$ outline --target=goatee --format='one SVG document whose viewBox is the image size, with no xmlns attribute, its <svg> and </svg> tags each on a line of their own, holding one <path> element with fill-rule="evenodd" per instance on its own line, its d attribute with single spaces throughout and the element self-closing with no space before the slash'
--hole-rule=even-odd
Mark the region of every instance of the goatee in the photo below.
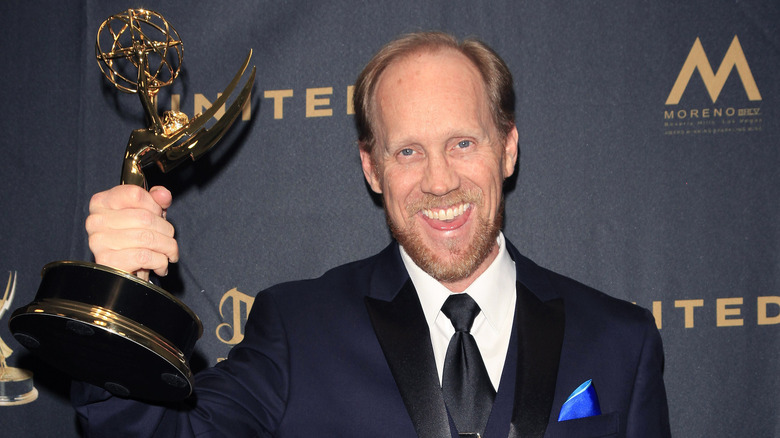
<svg viewBox="0 0 780 438">
<path fill-rule="evenodd" d="M 497 243 L 497 239 L 503 223 L 504 202 L 502 197 L 496 216 L 492 220 L 479 217 L 475 218 L 477 228 L 474 238 L 465 246 L 461 243 L 454 240 L 446 240 L 446 253 L 437 252 L 425 245 L 419 231 L 414 225 L 415 221 L 410 219 L 408 226 L 400 227 L 393 222 L 385 209 L 387 223 L 393 236 L 417 265 L 435 279 L 441 282 L 455 282 L 465 279 L 475 272 L 487 258 Z M 482 206 L 483 202 L 481 191 L 476 193 L 462 192 L 447 195 L 446 198 L 429 196 L 407 207 L 408 213 L 411 218 L 424 208 L 433 208 L 444 205 L 453 205 L 459 202 L 467 202 L 472 204 L 472 208 L 478 208 Z"/>
</svg>

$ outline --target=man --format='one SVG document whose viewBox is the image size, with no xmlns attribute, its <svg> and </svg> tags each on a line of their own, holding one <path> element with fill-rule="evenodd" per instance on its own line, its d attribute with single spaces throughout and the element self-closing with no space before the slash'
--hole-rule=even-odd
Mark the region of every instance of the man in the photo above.
<svg viewBox="0 0 780 438">
<path fill-rule="evenodd" d="M 362 168 L 371 189 L 382 195 L 388 223 L 397 242 L 373 257 L 336 268 L 317 279 L 279 285 L 258 294 L 245 329 L 245 340 L 232 350 L 227 360 L 197 375 L 194 397 L 178 406 L 153 406 L 112 397 L 102 389 L 75 383 L 72 398 L 87 433 L 134 436 L 423 437 L 476 436 L 498 437 L 557 436 L 669 436 L 661 339 L 648 311 L 612 298 L 542 268 L 522 256 L 501 234 L 504 180 L 514 172 L 518 154 L 511 75 L 503 61 L 488 47 L 473 40 L 460 44 L 447 34 L 418 32 L 389 43 L 371 60 L 357 80 L 355 102 Z M 96 262 L 133 272 L 151 270 L 162 276 L 179 256 L 172 228 L 164 216 L 172 198 L 167 190 L 154 187 L 148 194 L 136 187 L 118 187 L 92 197 L 87 227 Z M 588 399 L 570 414 L 572 392 L 574 401 Z M 459 322 L 462 313 L 468 313 L 467 323 Z"/>
</svg>

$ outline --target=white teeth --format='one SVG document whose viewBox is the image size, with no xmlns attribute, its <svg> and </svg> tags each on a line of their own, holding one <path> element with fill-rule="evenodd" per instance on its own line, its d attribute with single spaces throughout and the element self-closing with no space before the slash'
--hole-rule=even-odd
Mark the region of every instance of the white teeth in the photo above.
<svg viewBox="0 0 780 438">
<path fill-rule="evenodd" d="M 461 204 L 456 207 L 452 207 L 445 209 L 440 209 L 436 210 L 430 209 L 424 209 L 422 212 L 426 217 L 437 220 L 451 220 L 458 216 L 462 215 L 467 208 L 468 204 Z"/>
</svg>

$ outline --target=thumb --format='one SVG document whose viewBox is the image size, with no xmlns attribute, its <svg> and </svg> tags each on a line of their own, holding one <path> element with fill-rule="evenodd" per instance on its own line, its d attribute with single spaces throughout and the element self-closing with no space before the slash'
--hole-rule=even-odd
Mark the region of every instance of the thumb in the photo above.
<svg viewBox="0 0 780 438">
<path fill-rule="evenodd" d="M 153 186 L 149 191 L 149 193 L 152 197 L 155 202 L 164 210 L 170 207 L 172 203 L 172 195 L 170 191 L 166 188 L 162 186 Z"/>
</svg>

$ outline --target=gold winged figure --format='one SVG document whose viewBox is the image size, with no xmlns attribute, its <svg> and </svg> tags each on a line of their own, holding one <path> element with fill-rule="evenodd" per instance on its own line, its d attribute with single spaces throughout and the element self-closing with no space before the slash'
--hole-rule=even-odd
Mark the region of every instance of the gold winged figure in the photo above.
<svg viewBox="0 0 780 438">
<path fill-rule="evenodd" d="M 16 273 L 9 272 L 9 276 L 6 288 L 0 301 L 0 320 L 9 309 L 14 297 L 16 285 Z M 0 380 L 5 376 L 7 368 L 7 360 L 14 351 L 0 338 Z"/>
</svg>

